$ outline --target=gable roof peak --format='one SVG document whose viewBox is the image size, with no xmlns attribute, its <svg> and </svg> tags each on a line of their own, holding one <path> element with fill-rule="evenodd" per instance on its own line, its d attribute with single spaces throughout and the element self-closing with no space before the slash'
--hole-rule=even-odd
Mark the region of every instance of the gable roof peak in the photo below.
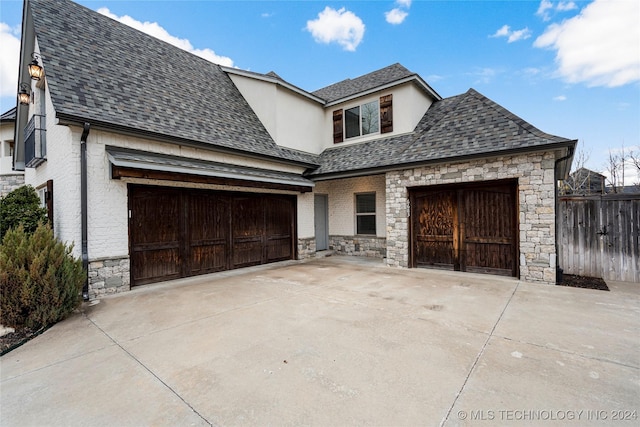
<svg viewBox="0 0 640 427">
<path fill-rule="evenodd" d="M 30 16 L 47 77 L 47 83 L 56 117 L 63 123 L 79 123 L 90 122 L 92 126 L 185 144 L 298 164 L 312 163 L 308 157 L 281 149 L 271 137 L 253 110 L 221 66 L 200 57 L 69 0 L 28 0 L 26 12 Z M 76 77 L 86 70 L 86 64 L 90 64 L 90 78 L 82 79 Z M 184 96 L 185 92 L 206 93 L 206 96 Z"/>
<path fill-rule="evenodd" d="M 384 87 L 414 79 L 423 89 L 436 99 L 442 99 L 418 74 L 411 71 L 399 63 L 395 63 L 382 68 L 368 73 L 352 79 L 349 78 L 312 92 L 312 94 L 324 99 L 330 104 L 340 100 L 347 99 Z"/>
</svg>

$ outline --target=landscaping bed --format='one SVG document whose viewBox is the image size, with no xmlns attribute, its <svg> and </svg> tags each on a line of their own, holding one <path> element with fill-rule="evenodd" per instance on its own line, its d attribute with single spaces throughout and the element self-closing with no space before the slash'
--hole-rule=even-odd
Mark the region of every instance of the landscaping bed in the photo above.
<svg viewBox="0 0 640 427">
<path fill-rule="evenodd" d="M 605 281 L 601 278 L 592 277 L 575 275 L 568 274 L 564 274 L 561 283 L 558 283 L 559 286 L 564 286 L 599 290 L 610 291 Z"/>
</svg>

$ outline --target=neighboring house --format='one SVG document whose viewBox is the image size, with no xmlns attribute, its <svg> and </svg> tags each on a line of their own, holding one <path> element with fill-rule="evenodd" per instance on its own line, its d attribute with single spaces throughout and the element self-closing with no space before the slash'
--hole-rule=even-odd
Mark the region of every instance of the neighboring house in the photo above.
<svg viewBox="0 0 640 427">
<path fill-rule="evenodd" d="M 605 194 L 605 183 L 606 177 L 599 173 L 583 167 L 570 174 L 570 176 L 563 182 L 562 193 L 568 195 L 590 195 Z"/>
<path fill-rule="evenodd" d="M 67 0 L 25 0 L 19 77 L 31 86 L 31 102 L 17 107 L 18 129 L 15 166 L 26 170 L 26 183 L 51 190 L 55 235 L 71 243 L 88 267 L 87 297 L 128 290 L 130 286 L 288 259 L 305 259 L 326 248 L 342 254 L 385 257 L 387 265 L 401 267 L 434 267 L 509 275 L 530 281 L 553 284 L 556 278 L 555 214 L 555 185 L 569 170 L 576 141 L 545 134 L 472 89 L 463 94 L 443 99 L 419 76 L 398 64 L 309 93 L 272 73 L 262 74 L 218 66 Z M 30 79 L 27 69 L 34 53 L 46 76 L 38 81 Z"/>
<path fill-rule="evenodd" d="M 0 115 L 0 197 L 4 197 L 9 193 L 20 186 L 24 185 L 24 172 L 13 170 L 14 137 L 15 129 L 16 108 L 13 108 Z"/>
<path fill-rule="evenodd" d="M 628 185 L 616 187 L 609 186 L 605 188 L 606 194 L 624 194 L 629 195 L 640 194 L 640 184 L 635 184 L 631 185 Z"/>
</svg>

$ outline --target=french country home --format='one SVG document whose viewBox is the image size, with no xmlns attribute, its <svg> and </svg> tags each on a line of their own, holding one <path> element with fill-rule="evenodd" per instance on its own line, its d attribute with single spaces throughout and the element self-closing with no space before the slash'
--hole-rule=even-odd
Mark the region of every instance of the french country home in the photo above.
<svg viewBox="0 0 640 427">
<path fill-rule="evenodd" d="M 513 276 L 524 281 L 552 284 L 556 282 L 556 182 L 567 175 L 577 140 L 546 134 L 473 89 L 453 97 L 442 98 L 422 77 L 397 63 L 314 91 L 303 90 L 272 72 L 263 74 L 214 64 L 68 0 L 24 0 L 19 77 L 22 100 L 16 108 L 12 169 L 24 170 L 24 181 L 43 193 L 56 236 L 74 245 L 75 255 L 82 258 L 89 273 L 83 296 L 90 299 L 151 283 L 284 260 L 301 260 L 326 250 L 342 255 L 379 257 L 390 267 L 412 268 L 425 267 Z"/>
</svg>

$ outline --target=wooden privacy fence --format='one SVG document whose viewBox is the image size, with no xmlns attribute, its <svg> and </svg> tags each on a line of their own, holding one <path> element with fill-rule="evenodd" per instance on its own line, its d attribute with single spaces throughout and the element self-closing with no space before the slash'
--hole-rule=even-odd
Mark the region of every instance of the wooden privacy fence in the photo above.
<svg viewBox="0 0 640 427">
<path fill-rule="evenodd" d="M 617 194 L 598 196 L 562 196 L 559 200 L 558 223 L 558 261 L 565 274 L 600 277 L 611 280 L 640 282 L 640 252 L 639 248 L 640 234 L 640 194 Z"/>
</svg>

